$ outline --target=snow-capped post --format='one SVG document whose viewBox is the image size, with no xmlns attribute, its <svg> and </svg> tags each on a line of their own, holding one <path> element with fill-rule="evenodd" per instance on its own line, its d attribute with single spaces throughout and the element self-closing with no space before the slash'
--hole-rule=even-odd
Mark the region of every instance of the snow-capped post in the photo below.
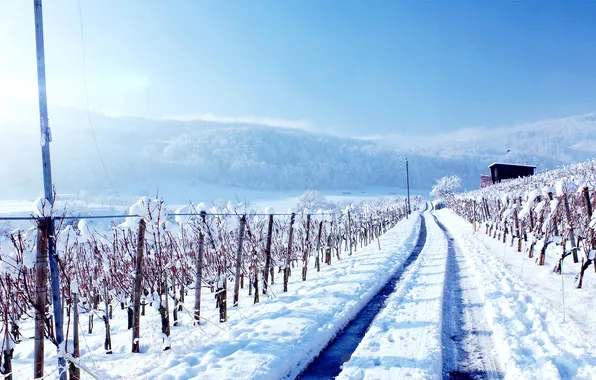
<svg viewBox="0 0 596 380">
<path fill-rule="evenodd" d="M 134 311 L 132 334 L 132 353 L 140 353 L 140 305 L 142 293 L 142 269 L 145 239 L 145 235 L 146 225 L 145 221 L 142 217 L 139 222 L 139 228 L 137 240 L 137 244 L 135 270 L 135 275 L 133 295 L 133 313 Z"/>
<path fill-rule="evenodd" d="M 588 252 L 587 255 L 588 257 L 582 257 L 582 262 L 578 283 L 577 288 L 582 288 L 584 274 L 586 269 L 589 267 L 592 262 L 589 257 L 589 252 L 592 247 L 591 243 L 589 241 L 586 248 Z M 592 208 L 590 200 L 589 189 L 586 185 L 582 190 L 582 196 L 586 210 L 588 218 L 587 220 L 590 221 L 592 217 Z"/>
<path fill-rule="evenodd" d="M 582 193 L 583 198 L 585 205 L 588 217 L 588 220 L 591 220 L 592 216 L 592 208 L 590 200 L 589 191 L 588 187 L 587 186 L 583 188 Z"/>
<path fill-rule="evenodd" d="M 161 317 L 161 321 L 162 341 L 164 345 L 162 350 L 166 351 L 171 349 L 170 334 L 169 306 L 168 299 L 169 294 L 168 290 L 169 288 L 167 275 L 163 274 L 163 282 L 157 286 L 162 286 L 161 292 L 164 296 L 164 299 L 159 301 L 160 303 L 158 310 Z"/>
<path fill-rule="evenodd" d="M 104 348 L 106 354 L 112 354 L 112 349 L 110 329 L 110 324 L 108 316 L 108 302 L 109 304 L 108 298 L 107 281 L 108 280 L 104 279 L 104 299 L 105 311 L 102 317 L 104 321 L 105 327 L 105 335 Z"/>
<path fill-rule="evenodd" d="M 486 198 L 482 198 L 484 209 L 486 216 L 487 225 L 486 226 L 486 233 L 489 234 L 488 222 L 489 222 L 491 217 L 490 212 L 488 205 L 488 202 Z"/>
<path fill-rule="evenodd" d="M 286 257 L 284 269 L 283 291 L 286 292 L 288 291 L 288 282 L 290 274 L 290 264 L 292 251 L 293 235 L 294 229 L 295 213 L 291 213 L 290 225 L 288 243 L 288 251 Z"/>
<path fill-rule="evenodd" d="M 37 239 L 37 249 L 35 269 L 36 283 L 35 321 L 34 342 L 34 378 L 44 378 L 44 340 L 46 305 L 47 294 L 48 270 L 48 238 L 50 218 L 42 218 L 37 221 L 38 226 Z"/>
<path fill-rule="evenodd" d="M 351 257 L 352 253 L 352 235 L 351 216 L 349 208 L 347 212 L 348 226 L 347 236 L 349 243 L 349 254 Z"/>
<path fill-rule="evenodd" d="M 500 199 L 497 198 L 497 216 L 496 214 L 497 227 L 494 232 L 493 238 L 497 238 L 497 240 L 500 240 L 501 232 L 499 227 L 501 227 L 499 225 L 501 221 L 501 216 L 502 212 Z M 498 233 L 498 239 L 497 236 L 497 231 Z"/>
<path fill-rule="evenodd" d="M 205 234 L 204 231 L 206 228 L 206 212 L 202 210 L 200 214 L 201 218 L 201 226 L 199 230 L 198 255 L 197 260 L 195 266 L 196 270 L 195 285 L 195 302 L 194 307 L 195 311 L 194 316 L 197 324 L 200 324 L 201 293 L 202 275 L 203 263 Z"/>
<path fill-rule="evenodd" d="M 269 274 L 271 262 L 271 247 L 272 243 L 273 221 L 273 215 L 271 212 L 269 216 L 266 245 L 265 252 L 266 255 L 265 266 L 263 276 L 264 277 L 263 284 L 263 294 L 265 295 L 267 294 Z"/>
<path fill-rule="evenodd" d="M 310 230 L 311 220 L 311 216 L 309 213 L 307 216 L 306 225 L 307 223 L 303 255 L 303 259 L 302 280 L 306 281 L 307 276 L 308 260 L 310 253 L 311 248 L 310 250 L 311 245 L 309 244 Z"/>
<path fill-rule="evenodd" d="M 411 213 L 410 200 L 410 195 L 409 176 L 409 171 L 408 158 L 406 158 L 406 171 L 407 191 L 407 209 L 406 216 Z"/>
<path fill-rule="evenodd" d="M 517 251 L 521 253 L 521 237 L 522 239 L 521 232 L 520 224 L 519 222 L 517 200 L 514 199 L 514 213 L 513 211 L 514 217 L 514 221 L 515 225 L 514 226 L 516 233 L 518 242 L 517 247 Z M 512 241 L 513 243 L 513 238 Z"/>
<path fill-rule="evenodd" d="M 380 229 L 376 236 L 377 238 L 378 245 L 379 251 L 381 250 L 380 237 Z"/>
<path fill-rule="evenodd" d="M 233 307 L 238 307 L 239 298 L 240 282 L 242 258 L 242 252 L 246 222 L 246 215 L 243 215 L 240 220 L 239 233 L 238 244 L 236 254 L 236 260 L 235 277 L 234 286 Z"/>
<path fill-rule="evenodd" d="M 570 229 L 569 234 L 570 240 L 572 247 L 572 248 L 576 247 L 576 241 L 572 224 L 572 220 L 569 205 L 567 194 L 565 191 L 563 194 L 563 199 L 566 216 L 568 227 Z M 572 255 L 574 263 L 578 263 L 579 259 L 578 261 L 577 249 L 572 249 Z"/>
<path fill-rule="evenodd" d="M 318 273 L 319 271 L 320 273 L 320 252 L 321 238 L 322 232 L 323 220 L 320 220 L 319 222 L 317 238 L 316 254 L 315 265 Z"/>
<path fill-rule="evenodd" d="M 473 203 L 473 232 L 476 233 L 476 200 L 474 200 Z"/>
<path fill-rule="evenodd" d="M 73 294 L 72 309 L 73 307 L 73 351 L 72 356 L 77 359 L 80 355 L 79 338 L 79 323 L 78 300 L 78 289 Z M 69 379 L 74 380 L 80 380 L 80 370 L 77 365 L 71 362 L 69 368 Z"/>
<path fill-rule="evenodd" d="M 0 374 L 5 380 L 13 380 L 12 373 L 13 372 L 12 367 L 12 363 L 13 349 L 9 342 L 13 339 L 10 335 L 10 333 L 7 328 L 4 333 L 4 340 L 1 355 L 0 365 L 2 366 L 2 370 Z"/>
</svg>

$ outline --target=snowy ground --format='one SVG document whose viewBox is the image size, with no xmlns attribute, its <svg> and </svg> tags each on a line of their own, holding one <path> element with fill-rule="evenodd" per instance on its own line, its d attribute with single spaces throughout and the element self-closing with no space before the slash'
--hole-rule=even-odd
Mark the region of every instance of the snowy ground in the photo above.
<svg viewBox="0 0 596 380">
<path fill-rule="evenodd" d="M 522 254 L 506 248 L 503 255 L 503 243 L 488 243 L 492 239 L 473 234 L 472 226 L 448 210 L 437 211 L 439 218 L 447 227 L 468 260 L 479 291 L 486 299 L 485 312 L 488 325 L 493 330 L 493 338 L 507 379 L 596 379 L 596 365 L 595 348 L 593 344 L 595 332 L 583 330 L 582 325 L 575 322 L 576 318 L 589 318 L 588 313 L 576 314 L 574 318 L 567 317 L 564 322 L 560 305 L 553 301 L 561 292 L 561 276 L 544 273 L 551 272 L 552 267 L 538 267 L 532 262 L 525 263 L 523 279 L 515 268 L 503 262 L 503 258 L 510 256 L 520 262 Z M 587 305 L 575 305 L 567 299 L 566 307 L 573 311 L 581 309 Z M 578 291 L 569 285 L 573 282 L 566 278 L 565 294 Z M 593 311 L 594 302 L 592 298 L 589 302 Z M 557 284 L 560 288 L 555 291 Z"/>
<path fill-rule="evenodd" d="M 474 278 L 472 269 L 467 259 L 443 224 L 439 224 L 444 231 L 448 239 L 448 253 L 443 304 L 443 378 L 456 379 L 468 378 L 481 379 L 501 379 L 503 375 L 494 342 L 492 338 L 493 333 L 484 310 L 486 305 L 484 297 L 478 289 L 478 285 Z"/>
</svg>

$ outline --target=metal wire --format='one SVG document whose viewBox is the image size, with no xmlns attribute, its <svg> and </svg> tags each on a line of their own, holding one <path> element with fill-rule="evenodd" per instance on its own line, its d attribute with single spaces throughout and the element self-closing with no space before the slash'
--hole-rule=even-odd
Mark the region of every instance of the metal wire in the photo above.
<svg viewBox="0 0 596 380">
<path fill-rule="evenodd" d="M 134 217 L 141 217 L 140 215 L 132 214 L 122 214 L 118 215 L 99 215 L 95 216 L 91 215 L 75 216 L 54 216 L 53 219 L 58 220 L 94 219 L 112 219 Z M 205 213 L 205 216 L 241 216 L 245 215 L 250 216 L 291 216 L 291 213 L 275 213 L 271 214 L 263 213 Z M 25 216 L 0 216 L 0 221 L 20 221 L 44 219 L 47 217 Z M 166 217 L 185 216 L 201 216 L 200 212 L 196 213 L 167 213 Z M 325 216 L 334 215 L 331 213 L 318 213 L 316 214 L 305 214 L 303 215 L 319 216 Z M 296 213 L 293 215 L 302 215 L 301 213 Z"/>
</svg>

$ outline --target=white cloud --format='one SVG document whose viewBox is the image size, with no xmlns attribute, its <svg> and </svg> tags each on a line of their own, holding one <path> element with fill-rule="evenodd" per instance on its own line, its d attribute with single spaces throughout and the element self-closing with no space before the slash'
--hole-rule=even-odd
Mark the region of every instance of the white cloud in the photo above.
<svg viewBox="0 0 596 380">
<path fill-rule="evenodd" d="M 293 120 L 269 117 L 249 116 L 228 116 L 216 115 L 212 113 L 204 113 L 206 114 L 184 115 L 180 115 L 165 117 L 162 119 L 184 121 L 202 121 L 220 123 L 242 124 L 259 125 L 274 127 L 307 130 L 311 130 L 312 126 L 308 120 Z"/>
</svg>

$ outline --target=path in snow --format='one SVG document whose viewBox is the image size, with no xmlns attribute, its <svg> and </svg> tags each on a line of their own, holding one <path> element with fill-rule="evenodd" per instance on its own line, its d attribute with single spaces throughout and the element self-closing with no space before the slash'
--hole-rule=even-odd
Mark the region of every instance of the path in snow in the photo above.
<svg viewBox="0 0 596 380">
<path fill-rule="evenodd" d="M 426 242 L 426 225 L 424 216 L 421 214 L 421 225 L 419 235 L 415 246 L 412 252 L 403 264 L 393 275 L 386 284 L 356 316 L 333 340 L 306 369 L 298 377 L 298 379 L 329 379 L 338 375 L 341 371 L 343 363 L 349 360 L 352 354 L 357 347 L 368 330 L 376 315 L 385 307 L 387 298 L 395 291 L 396 284 L 401 278 L 403 274 L 412 263 L 416 261 Z"/>
<path fill-rule="evenodd" d="M 443 379 L 499 379 L 503 377 L 497 358 L 497 353 L 492 338 L 492 330 L 486 320 L 484 313 L 484 301 L 472 276 L 471 269 L 465 257 L 457 247 L 452 236 L 442 224 L 435 217 L 435 221 L 443 231 L 448 240 L 448 253 L 443 304 L 443 334 L 442 338 L 443 354 Z"/>
<path fill-rule="evenodd" d="M 341 380 L 384 379 L 442 379 L 441 318 L 447 254 L 447 242 L 444 234 L 432 218 L 426 218 L 427 241 L 418 259 L 405 271 L 394 292 L 387 300 L 386 307 L 377 315 L 366 334 L 349 360 L 342 367 L 342 371 L 337 378 Z"/>
</svg>

